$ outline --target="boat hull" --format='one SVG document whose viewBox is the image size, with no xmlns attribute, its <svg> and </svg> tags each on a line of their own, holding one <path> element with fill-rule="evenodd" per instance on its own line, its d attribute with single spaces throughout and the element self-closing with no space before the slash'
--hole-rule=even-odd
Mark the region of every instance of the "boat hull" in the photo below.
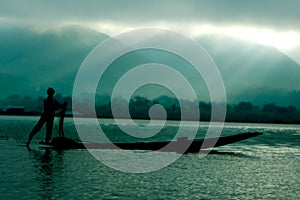
<svg viewBox="0 0 300 200">
<path fill-rule="evenodd" d="M 76 142 L 71 139 L 63 137 L 59 137 L 55 138 L 50 142 L 49 147 L 56 149 L 64 150 L 69 149 L 110 149 L 133 150 L 146 150 L 157 151 L 170 152 L 187 153 L 198 152 L 202 150 L 218 147 L 230 144 L 244 140 L 261 135 L 263 133 L 257 132 L 246 132 L 248 133 L 243 133 L 229 136 L 212 138 L 208 138 L 199 140 L 189 140 L 186 138 L 180 138 L 176 141 L 162 142 L 148 142 L 126 143 L 116 143 L 112 144 L 106 143 L 108 144 L 100 143 L 86 143 Z"/>
</svg>

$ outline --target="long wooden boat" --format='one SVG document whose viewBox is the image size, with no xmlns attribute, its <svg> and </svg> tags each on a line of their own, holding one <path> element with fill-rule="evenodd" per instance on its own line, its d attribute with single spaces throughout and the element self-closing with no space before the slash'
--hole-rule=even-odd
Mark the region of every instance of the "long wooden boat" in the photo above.
<svg viewBox="0 0 300 200">
<path fill-rule="evenodd" d="M 144 150 L 159 151 L 170 152 L 187 153 L 198 152 L 202 150 L 218 147 L 230 144 L 244 140 L 261 135 L 261 132 L 248 132 L 229 136 L 202 139 L 194 140 L 190 140 L 187 138 L 179 138 L 175 141 L 159 142 L 147 142 L 125 143 L 113 143 L 115 144 L 95 143 L 91 142 L 89 143 L 85 143 L 77 142 L 71 139 L 64 137 L 60 137 L 54 138 L 51 142 L 46 144 L 44 143 L 39 143 L 45 146 L 42 147 L 47 147 L 59 150 L 76 149 L 111 149 L 134 150 Z"/>
</svg>

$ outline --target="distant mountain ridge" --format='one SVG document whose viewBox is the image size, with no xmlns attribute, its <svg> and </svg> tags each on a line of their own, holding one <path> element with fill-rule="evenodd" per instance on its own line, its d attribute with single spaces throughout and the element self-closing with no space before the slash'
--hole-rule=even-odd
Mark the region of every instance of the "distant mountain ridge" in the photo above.
<svg viewBox="0 0 300 200">
<path fill-rule="evenodd" d="M 4 99 L 11 94 L 16 94 L 34 96 L 44 96 L 46 88 L 51 85 L 58 91 L 63 94 L 71 96 L 73 84 L 78 69 L 84 59 L 94 47 L 109 36 L 89 29 L 84 27 L 73 26 L 64 28 L 57 30 L 34 30 L 24 27 L 16 27 L 4 28 L 0 26 L 0 83 L 1 94 L 0 98 Z M 210 35 L 196 39 L 207 51 L 218 67 L 223 78 L 229 103 L 236 103 L 242 101 L 248 101 L 261 105 L 265 103 L 273 102 L 279 105 L 292 105 L 300 107 L 300 81 L 299 77 L 300 73 L 300 66 L 291 59 L 276 49 L 233 38 Z M 161 90 L 159 94 L 149 90 L 149 95 L 154 98 L 164 95 Z"/>
<path fill-rule="evenodd" d="M 294 95 L 300 90 L 300 81 L 299 77 L 300 73 L 300 67 L 297 63 L 281 52 L 274 48 L 266 46 L 263 46 L 247 41 L 226 37 L 221 38 L 215 37 L 200 38 L 199 41 L 206 49 L 217 65 L 222 75 L 227 90 L 228 100 L 232 102 L 237 102 L 247 100 L 251 101 L 256 100 L 256 103 L 260 103 L 266 98 L 266 94 L 270 94 L 274 98 L 274 102 L 282 104 L 284 95 L 287 101 L 292 100 Z M 279 102 L 276 101 L 280 94 L 283 94 Z M 268 102 L 271 99 L 267 99 Z"/>
</svg>

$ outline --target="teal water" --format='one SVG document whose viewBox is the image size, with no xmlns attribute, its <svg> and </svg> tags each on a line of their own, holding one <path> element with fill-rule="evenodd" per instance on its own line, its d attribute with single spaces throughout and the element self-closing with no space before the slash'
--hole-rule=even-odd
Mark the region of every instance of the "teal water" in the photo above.
<svg viewBox="0 0 300 200">
<path fill-rule="evenodd" d="M 1 148 L 0 159 L 0 199 L 299 199 L 300 195 L 300 125 L 281 125 L 228 123 L 224 128 L 222 135 L 227 135 L 250 131 L 260 131 L 265 133 L 261 136 L 227 146 L 217 148 L 215 152 L 203 158 L 199 158 L 198 154 L 191 154 L 183 155 L 176 161 L 167 167 L 157 171 L 141 174 L 134 174 L 117 171 L 108 167 L 97 160 L 86 150 L 78 150 L 58 151 L 39 148 L 36 144 L 44 138 L 45 132 L 44 128 L 35 138 L 31 150 L 17 145 L 24 144 L 28 133 L 37 121 L 38 117 L 18 117 L 0 116 L 0 142 Z M 106 119 L 101 121 L 101 125 L 113 141 L 129 141 L 133 139 L 122 134 L 112 120 Z M 162 132 L 149 140 L 167 140 L 173 137 L 178 127 L 178 122 L 168 122 Z M 79 139 L 71 118 L 67 118 L 65 125 L 65 134 L 74 139 Z M 209 124 L 201 122 L 198 137 L 202 137 Z M 136 121 L 142 126 L 146 125 L 148 121 Z M 89 122 L 87 118 L 84 125 L 89 126 Z M 53 136 L 57 136 L 55 130 Z M 114 156 L 114 150 L 110 155 Z"/>
</svg>

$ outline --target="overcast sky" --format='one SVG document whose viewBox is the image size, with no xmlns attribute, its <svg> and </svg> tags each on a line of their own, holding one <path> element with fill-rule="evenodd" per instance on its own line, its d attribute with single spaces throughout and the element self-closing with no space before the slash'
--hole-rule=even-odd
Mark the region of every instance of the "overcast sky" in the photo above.
<svg viewBox="0 0 300 200">
<path fill-rule="evenodd" d="M 130 0 L 90 0 L 86 1 L 78 0 L 72 0 L 64 1 L 58 0 L 46 1 L 28 0 L 24 1 L 20 0 L 7 0 L 0 3 L 0 11 L 2 20 L 26 23 L 37 23 L 41 25 L 46 23 L 55 24 L 59 23 L 110 22 L 122 25 L 136 25 L 140 26 L 163 22 L 166 23 L 203 23 L 226 24 L 230 25 L 237 24 L 248 26 L 258 26 L 271 28 L 277 30 L 295 30 L 299 28 L 299 12 L 300 2 L 296 0 L 288 0 L 284 1 L 280 0 L 238 1 L 240 0 L 216 0 L 212 1 L 204 0 L 154 0 L 150 1 Z"/>
<path fill-rule="evenodd" d="M 132 28 L 153 26 L 173 29 L 180 32 L 194 36 L 207 33 L 229 34 L 251 40 L 256 42 L 270 45 L 280 49 L 299 60 L 293 50 L 300 50 L 300 23 L 299 19 L 300 15 L 299 9 L 300 5 L 300 1 L 296 0 L 262 0 L 250 1 L 228 0 L 216 0 L 212 1 L 206 0 L 154 0 L 150 1 L 130 0 L 91 0 L 87 1 L 75 0 L 62 1 L 58 0 L 46 1 L 29 0 L 25 1 L 15 0 L 9 0 L 0 2 L 0 24 L 14 24 L 31 25 L 37 28 L 57 27 L 68 24 L 79 24 L 87 26 L 110 35 L 114 35 Z"/>
</svg>

